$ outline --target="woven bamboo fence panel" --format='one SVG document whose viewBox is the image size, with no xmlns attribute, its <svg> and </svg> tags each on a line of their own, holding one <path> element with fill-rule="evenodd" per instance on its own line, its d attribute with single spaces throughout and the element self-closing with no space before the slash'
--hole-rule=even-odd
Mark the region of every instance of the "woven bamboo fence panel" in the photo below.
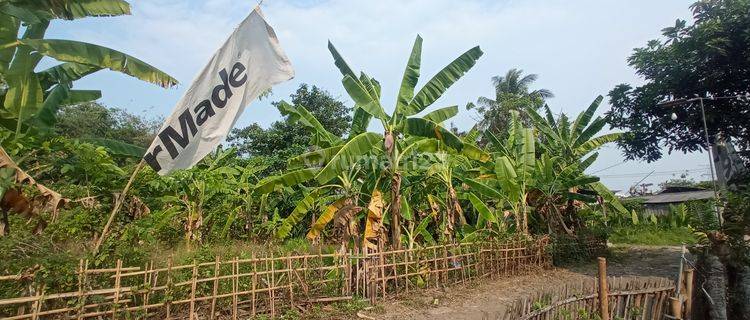
<svg viewBox="0 0 750 320">
<path fill-rule="evenodd" d="M 60 292 L 34 283 L 27 275 L 0 276 L 2 288 L 12 287 L 23 288 L 18 295 L 0 300 L 0 319 L 86 319 L 90 318 L 133 319 L 242 319 L 262 315 L 275 317 L 292 308 L 303 310 L 311 304 L 347 300 L 356 296 L 376 301 L 426 287 L 443 286 L 486 278 L 518 275 L 551 266 L 551 258 L 545 249 L 548 241 L 547 237 L 531 241 L 469 243 L 377 252 L 355 252 L 275 256 L 269 255 L 227 259 L 216 257 L 214 261 L 195 262 L 175 266 L 170 258 L 165 266 L 156 266 L 152 263 L 138 267 L 126 267 L 118 260 L 115 268 L 101 269 L 89 268 L 87 261 L 81 261 L 77 271 L 77 289 Z"/>
<path fill-rule="evenodd" d="M 553 319 L 567 320 L 582 319 L 599 319 L 598 286 L 596 279 L 592 278 L 584 280 L 579 283 L 570 283 L 566 285 L 539 291 L 535 294 L 524 299 L 517 301 L 508 308 L 503 319 L 508 320 L 530 320 Z M 668 312 L 668 298 L 674 294 L 675 286 L 671 280 L 665 278 L 649 277 L 608 277 L 607 281 L 609 288 L 608 298 L 609 302 L 609 319 L 661 320 Z"/>
</svg>

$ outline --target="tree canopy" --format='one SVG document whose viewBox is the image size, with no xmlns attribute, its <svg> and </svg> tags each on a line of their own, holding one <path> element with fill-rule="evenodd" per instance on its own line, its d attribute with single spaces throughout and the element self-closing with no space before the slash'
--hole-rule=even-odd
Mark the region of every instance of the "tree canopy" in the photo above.
<svg viewBox="0 0 750 320">
<path fill-rule="evenodd" d="M 269 128 L 262 128 L 259 124 L 254 123 L 246 127 L 233 129 L 227 139 L 230 145 L 236 148 L 242 156 L 256 157 L 260 156 L 265 157 L 268 161 L 270 171 L 279 171 L 285 168 L 287 159 L 305 152 L 311 144 L 310 136 L 303 125 L 293 120 L 287 113 L 282 120 L 273 122 Z M 348 132 L 349 124 L 352 120 L 351 109 L 327 92 L 313 85 L 301 84 L 299 88 L 290 96 L 292 104 L 303 106 L 314 115 L 327 130 L 333 134 L 340 137 Z M 271 103 L 278 108 L 281 101 Z"/>
<path fill-rule="evenodd" d="M 661 159 L 664 145 L 669 152 L 676 151 L 691 152 L 706 148 L 701 111 L 698 102 L 668 107 L 656 106 L 661 102 L 671 100 L 704 97 L 705 115 L 709 134 L 713 140 L 717 134 L 732 140 L 740 153 L 747 159 L 750 154 L 750 100 L 741 98 L 710 98 L 721 97 L 743 96 L 750 93 L 750 0 L 707 0 L 694 3 L 691 7 L 693 14 L 693 24 L 689 26 L 686 20 L 677 19 L 673 26 L 662 29 L 663 38 L 649 41 L 645 47 L 635 49 L 627 61 L 645 81 L 643 85 L 635 87 L 629 84 L 618 84 L 609 94 L 612 110 L 606 114 L 613 128 L 623 129 L 629 132 L 619 144 L 626 158 L 653 161 Z M 678 116 L 676 120 L 670 119 L 673 112 Z"/>
<path fill-rule="evenodd" d="M 119 108 L 108 107 L 96 102 L 88 102 L 83 104 L 68 106 L 62 106 L 57 115 L 57 123 L 54 129 L 55 133 L 68 138 L 90 139 L 97 138 L 114 139 L 145 148 L 152 142 L 156 131 L 161 125 L 163 121 L 157 118 L 152 119 L 131 113 Z"/>
</svg>

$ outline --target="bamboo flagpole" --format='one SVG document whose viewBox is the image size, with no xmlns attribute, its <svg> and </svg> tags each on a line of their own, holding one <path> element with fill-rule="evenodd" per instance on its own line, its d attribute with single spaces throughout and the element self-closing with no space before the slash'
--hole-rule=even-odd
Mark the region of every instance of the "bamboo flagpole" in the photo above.
<svg viewBox="0 0 750 320">
<path fill-rule="evenodd" d="M 94 255 L 98 254 L 101 245 L 106 237 L 110 227 L 113 222 L 115 217 L 122 205 L 131 186 L 137 175 L 143 167 L 146 161 L 141 160 L 135 168 L 123 190 L 120 195 L 116 200 L 107 222 L 104 227 L 96 243 L 94 250 Z"/>
</svg>

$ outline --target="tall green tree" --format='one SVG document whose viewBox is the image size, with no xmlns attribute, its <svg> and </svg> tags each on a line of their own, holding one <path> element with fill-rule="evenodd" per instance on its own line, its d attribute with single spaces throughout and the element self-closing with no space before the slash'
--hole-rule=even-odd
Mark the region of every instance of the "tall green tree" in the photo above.
<svg viewBox="0 0 750 320">
<path fill-rule="evenodd" d="M 57 115 L 57 122 L 54 128 L 56 134 L 69 138 L 85 140 L 95 138 L 103 138 L 117 140 L 145 148 L 152 142 L 157 131 L 163 123 L 162 119 L 155 118 L 151 119 L 140 115 L 134 114 L 119 108 L 109 108 L 97 102 L 88 102 L 80 104 L 61 107 Z"/>
<path fill-rule="evenodd" d="M 697 96 L 709 99 L 704 101 L 706 122 L 711 140 L 718 134 L 731 139 L 738 150 L 747 160 L 750 155 L 750 99 L 710 99 L 714 98 L 750 94 L 750 0 L 702 0 L 690 6 L 693 13 L 693 23 L 689 25 L 685 20 L 677 19 L 674 25 L 663 29 L 661 39 L 651 40 L 643 47 L 635 49 L 628 62 L 644 80 L 644 85 L 620 84 L 610 91 L 609 96 L 612 109 L 607 114 L 611 127 L 630 131 L 619 144 L 626 159 L 660 160 L 664 151 L 694 152 L 706 148 L 703 122 L 699 102 L 680 105 L 673 108 L 656 106 L 660 102 L 676 99 L 689 99 Z M 673 112 L 678 116 L 676 120 L 670 119 Z"/>
<path fill-rule="evenodd" d="M 268 171 L 277 172 L 286 168 L 287 159 L 308 151 L 310 145 L 315 144 L 310 135 L 303 125 L 296 120 L 293 114 L 284 113 L 284 109 L 280 107 L 282 101 L 271 103 L 281 110 L 284 120 L 276 121 L 268 128 L 263 128 L 256 123 L 246 127 L 233 129 L 227 139 L 231 146 L 235 147 L 241 155 L 252 157 L 262 156 L 267 158 L 269 166 Z M 290 96 L 292 105 L 304 106 L 307 111 L 311 113 L 330 134 L 342 138 L 348 131 L 352 120 L 351 108 L 335 98 L 328 92 L 313 85 L 301 84 L 299 88 Z"/>
<path fill-rule="evenodd" d="M 543 104 L 545 100 L 554 96 L 550 90 L 546 89 L 540 89 L 532 90 L 531 87 L 538 78 L 538 74 L 530 74 L 524 75 L 522 70 L 514 68 L 507 71 L 504 76 L 493 76 L 492 81 L 495 90 L 495 94 L 493 98 L 485 97 L 478 97 L 476 110 L 483 117 L 479 122 L 479 128 L 492 133 L 503 139 L 507 138 L 507 129 L 511 124 L 511 115 L 514 111 L 520 114 L 522 122 L 526 125 L 531 124 L 523 111 L 529 107 L 536 109 L 540 108 Z M 473 109 L 476 105 L 468 104 L 467 109 Z"/>
</svg>

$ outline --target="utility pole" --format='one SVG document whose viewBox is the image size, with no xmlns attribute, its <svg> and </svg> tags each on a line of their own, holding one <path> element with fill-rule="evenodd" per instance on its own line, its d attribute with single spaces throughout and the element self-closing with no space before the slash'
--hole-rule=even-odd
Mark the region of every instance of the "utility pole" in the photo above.
<svg viewBox="0 0 750 320">
<path fill-rule="evenodd" d="M 686 99 L 680 99 L 658 103 L 657 106 L 662 107 L 673 107 L 698 101 L 700 106 L 706 146 L 708 152 L 711 177 L 715 198 L 715 208 L 720 227 L 723 223 L 723 218 L 720 212 L 718 203 L 719 199 L 718 185 L 716 179 L 716 175 L 714 171 L 712 148 L 708 131 L 707 123 L 704 105 L 704 100 L 706 99 L 710 100 L 729 99 L 746 99 L 750 98 L 750 95 L 725 96 L 717 97 L 704 98 L 696 95 L 696 98 Z M 673 112 L 671 116 L 671 120 L 677 120 L 677 115 Z"/>
</svg>

